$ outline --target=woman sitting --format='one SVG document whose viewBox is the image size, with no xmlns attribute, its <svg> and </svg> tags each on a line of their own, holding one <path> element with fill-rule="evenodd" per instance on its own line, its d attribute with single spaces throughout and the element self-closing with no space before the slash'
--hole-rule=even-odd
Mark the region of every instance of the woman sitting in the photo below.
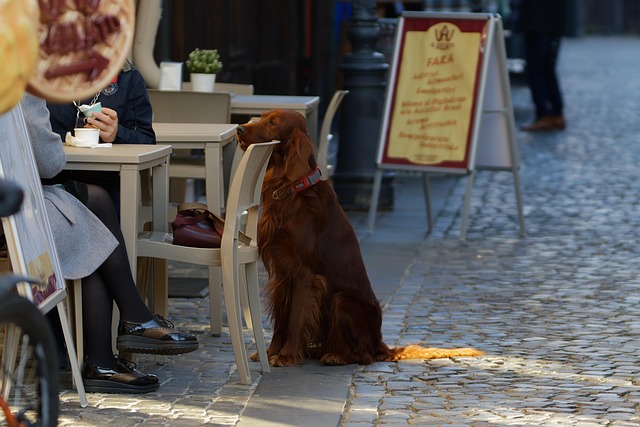
<svg viewBox="0 0 640 427">
<path fill-rule="evenodd" d="M 82 294 L 85 359 L 81 370 L 86 392 L 123 393 L 144 393 L 158 390 L 159 382 L 156 376 L 142 372 L 122 357 L 112 355 L 112 335 L 111 330 L 113 302 L 118 306 L 121 318 L 118 329 L 117 348 L 120 353 L 178 354 L 195 351 L 199 345 L 196 335 L 175 330 L 170 322 L 150 312 L 138 292 L 131 271 L 124 241 L 112 199 L 103 188 L 74 181 L 61 185 L 43 186 L 46 208 L 64 277 L 71 280 L 82 279 Z M 58 174 L 67 163 L 60 136 L 51 130 L 48 111 L 44 100 L 26 94 L 21 102 L 24 114 L 28 119 L 28 131 L 41 178 L 50 178 Z"/>
</svg>

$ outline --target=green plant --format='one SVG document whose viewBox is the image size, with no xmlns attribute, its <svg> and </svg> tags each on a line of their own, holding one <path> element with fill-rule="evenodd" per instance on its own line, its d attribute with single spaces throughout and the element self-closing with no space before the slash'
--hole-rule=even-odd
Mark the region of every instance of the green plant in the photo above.
<svg viewBox="0 0 640 427">
<path fill-rule="evenodd" d="M 187 69 L 192 73 L 216 74 L 221 71 L 223 65 L 220 59 L 217 49 L 208 50 L 195 48 L 188 56 L 186 63 Z"/>
</svg>

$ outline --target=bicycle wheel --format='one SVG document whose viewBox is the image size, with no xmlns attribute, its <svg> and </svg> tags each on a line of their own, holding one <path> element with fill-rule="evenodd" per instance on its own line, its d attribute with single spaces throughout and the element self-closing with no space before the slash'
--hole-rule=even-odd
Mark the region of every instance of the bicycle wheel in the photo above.
<svg viewBox="0 0 640 427">
<path fill-rule="evenodd" d="M 0 372 L 0 397 L 6 404 L 4 411 L 9 410 L 23 426 L 56 426 L 59 409 L 59 385 L 57 355 L 50 326 L 38 308 L 28 300 L 14 293 L 4 294 L 0 302 L 0 334 L 3 356 Z M 10 417 L 6 417 L 6 425 L 11 425 Z"/>
</svg>

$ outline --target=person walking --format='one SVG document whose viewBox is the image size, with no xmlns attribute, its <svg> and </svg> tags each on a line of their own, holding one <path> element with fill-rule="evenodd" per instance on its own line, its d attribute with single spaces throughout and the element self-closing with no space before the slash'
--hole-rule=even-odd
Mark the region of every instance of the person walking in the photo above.
<svg viewBox="0 0 640 427">
<path fill-rule="evenodd" d="M 567 124 L 563 113 L 564 103 L 556 68 L 561 39 L 564 33 L 567 19 L 568 0 L 521 0 L 515 29 L 524 34 L 525 44 L 526 75 L 535 108 L 535 122 L 522 126 L 522 130 L 533 132 L 564 130 Z"/>
</svg>

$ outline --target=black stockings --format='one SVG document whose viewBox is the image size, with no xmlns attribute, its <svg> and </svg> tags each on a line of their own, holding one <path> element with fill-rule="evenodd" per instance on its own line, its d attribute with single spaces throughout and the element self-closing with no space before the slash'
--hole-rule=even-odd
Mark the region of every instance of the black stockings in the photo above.
<svg viewBox="0 0 640 427">
<path fill-rule="evenodd" d="M 133 322 L 144 322 L 150 320 L 153 316 L 138 293 L 131 271 L 124 241 L 120 226 L 112 200 L 107 192 L 101 187 L 93 185 L 88 185 L 88 196 L 87 207 L 100 219 L 116 238 L 119 244 L 101 266 L 93 273 L 87 277 L 82 279 L 82 297 L 85 350 L 88 358 L 101 367 L 115 367 L 115 361 L 112 350 L 112 313 L 114 300 L 119 309 L 121 318 Z"/>
</svg>

